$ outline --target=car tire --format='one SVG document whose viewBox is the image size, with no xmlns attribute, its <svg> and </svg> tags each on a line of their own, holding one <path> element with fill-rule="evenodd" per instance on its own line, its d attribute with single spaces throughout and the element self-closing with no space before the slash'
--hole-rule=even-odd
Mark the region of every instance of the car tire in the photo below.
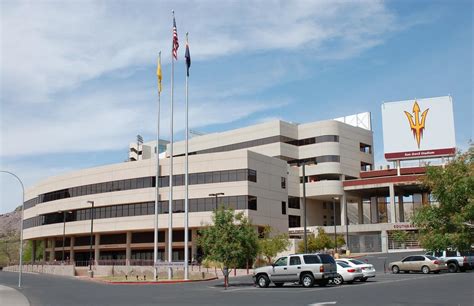
<svg viewBox="0 0 474 306">
<path fill-rule="evenodd" d="M 392 266 L 392 270 L 391 268 L 393 274 L 398 274 L 400 271 L 399 267 L 396 265 Z"/>
<path fill-rule="evenodd" d="M 366 277 L 362 277 L 361 279 L 360 277 L 360 282 L 365 282 L 369 279 Z"/>
<path fill-rule="evenodd" d="M 274 283 L 276 287 L 281 287 L 285 284 L 284 283 L 278 282 L 279 283 Z"/>
<path fill-rule="evenodd" d="M 306 273 L 301 276 L 301 284 L 305 287 L 307 288 L 315 286 L 314 285 L 314 277 L 310 273 Z"/>
<path fill-rule="evenodd" d="M 448 272 L 453 273 L 454 273 L 458 272 L 459 268 L 457 264 L 453 262 L 449 263 L 448 264 Z"/>
<path fill-rule="evenodd" d="M 267 288 L 269 286 L 270 282 L 268 276 L 264 274 L 258 276 L 257 281 L 257 285 L 261 288 Z"/>
<path fill-rule="evenodd" d="M 429 274 L 430 272 L 430 268 L 427 266 L 422 266 L 421 270 L 423 274 Z"/>
<path fill-rule="evenodd" d="M 342 276 L 339 274 L 337 274 L 337 275 L 332 281 L 334 285 L 339 285 L 343 284 L 344 281 Z"/>
</svg>

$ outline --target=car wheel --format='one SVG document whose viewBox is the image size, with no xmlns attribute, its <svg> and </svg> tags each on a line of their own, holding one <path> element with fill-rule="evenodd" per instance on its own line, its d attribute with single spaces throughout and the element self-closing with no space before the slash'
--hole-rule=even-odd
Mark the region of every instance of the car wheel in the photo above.
<svg viewBox="0 0 474 306">
<path fill-rule="evenodd" d="M 393 265 L 395 266 L 392 266 L 392 273 L 397 274 L 398 274 L 400 270 L 398 266 L 397 265 Z"/>
<path fill-rule="evenodd" d="M 264 275 L 260 275 L 257 279 L 257 283 L 260 288 L 266 288 L 268 287 L 270 282 L 268 276 Z"/>
<path fill-rule="evenodd" d="M 430 272 L 430 268 L 427 266 L 423 266 L 421 270 L 423 274 L 429 274 Z"/>
<path fill-rule="evenodd" d="M 282 287 L 284 284 L 285 283 L 274 283 L 276 287 Z"/>
<path fill-rule="evenodd" d="M 369 279 L 367 277 L 363 277 L 361 278 L 360 279 L 361 282 L 365 282 Z"/>
<path fill-rule="evenodd" d="M 457 264 L 452 262 L 448 264 L 448 271 L 451 273 L 455 273 L 457 272 L 459 268 Z"/>
<path fill-rule="evenodd" d="M 336 274 L 338 275 L 331 281 L 336 285 L 341 285 L 344 281 L 341 275 L 340 274 Z"/>
<path fill-rule="evenodd" d="M 301 282 L 304 287 L 308 288 L 313 286 L 314 284 L 314 278 L 311 274 L 307 273 L 301 276 Z"/>
</svg>

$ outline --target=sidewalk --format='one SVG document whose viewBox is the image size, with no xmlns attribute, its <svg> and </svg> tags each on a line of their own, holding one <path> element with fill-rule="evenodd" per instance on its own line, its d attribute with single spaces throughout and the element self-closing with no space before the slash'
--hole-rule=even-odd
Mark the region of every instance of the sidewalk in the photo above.
<svg viewBox="0 0 474 306">
<path fill-rule="evenodd" d="M 23 306 L 29 306 L 30 304 L 26 297 L 20 292 L 17 290 L 6 286 L 0 285 L 0 293 L 2 304 L 2 305 Z"/>
</svg>

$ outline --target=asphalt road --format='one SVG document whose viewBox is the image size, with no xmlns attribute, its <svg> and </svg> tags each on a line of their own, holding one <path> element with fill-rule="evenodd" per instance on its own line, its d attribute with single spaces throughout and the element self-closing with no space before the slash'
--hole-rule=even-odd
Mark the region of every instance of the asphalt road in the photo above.
<svg viewBox="0 0 474 306">
<path fill-rule="evenodd" d="M 263 289 L 254 287 L 249 276 L 231 279 L 231 287 L 225 291 L 221 281 L 193 283 L 148 285 L 113 285 L 72 278 L 25 273 L 23 279 L 24 287 L 19 291 L 27 297 L 31 305 L 194 305 L 313 305 L 317 304 L 338 305 L 474 305 L 474 293 L 473 289 L 474 271 L 464 273 L 429 275 L 415 273 L 394 275 L 379 273 L 376 278 L 363 283 L 322 288 L 318 287 L 308 288 L 292 285 L 277 288 L 273 286 Z M 0 284 L 14 288 L 17 283 L 17 273 L 0 272 Z"/>
</svg>

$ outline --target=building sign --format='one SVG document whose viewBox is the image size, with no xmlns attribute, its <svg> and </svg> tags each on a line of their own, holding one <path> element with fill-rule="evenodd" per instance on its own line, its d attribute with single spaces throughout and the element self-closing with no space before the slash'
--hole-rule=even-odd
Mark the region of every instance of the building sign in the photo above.
<svg viewBox="0 0 474 306">
<path fill-rule="evenodd" d="M 452 100 L 450 96 L 403 101 L 384 103 L 382 105 L 382 115 L 385 158 L 389 160 L 416 159 L 446 156 L 451 156 L 455 154 L 455 137 Z"/>
</svg>

